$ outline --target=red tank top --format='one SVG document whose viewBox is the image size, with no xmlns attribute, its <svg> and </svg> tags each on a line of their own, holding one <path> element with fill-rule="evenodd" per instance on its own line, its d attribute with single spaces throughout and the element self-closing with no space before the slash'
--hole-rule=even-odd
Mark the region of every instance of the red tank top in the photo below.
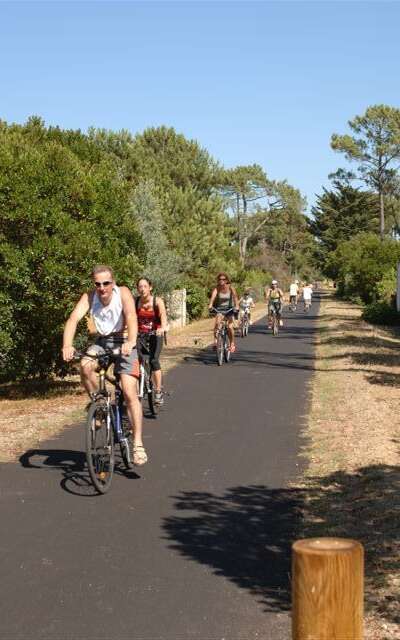
<svg viewBox="0 0 400 640">
<path fill-rule="evenodd" d="M 153 303 L 151 309 L 144 309 L 141 305 L 140 298 L 136 298 L 136 307 L 138 322 L 138 331 L 142 333 L 148 333 L 157 329 L 161 327 L 161 320 L 156 303 L 155 297 L 153 297 Z"/>
</svg>

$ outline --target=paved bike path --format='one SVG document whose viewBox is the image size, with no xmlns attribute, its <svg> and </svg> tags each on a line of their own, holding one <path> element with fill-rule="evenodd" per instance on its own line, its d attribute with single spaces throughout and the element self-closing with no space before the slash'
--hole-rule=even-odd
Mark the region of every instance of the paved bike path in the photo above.
<svg viewBox="0 0 400 640">
<path fill-rule="evenodd" d="M 129 640 L 254 640 L 286 640 L 290 637 L 288 581 L 290 543 L 296 535 L 299 507 L 296 489 L 286 488 L 298 471 L 301 428 L 308 401 L 308 389 L 313 361 L 314 309 L 309 315 L 289 314 L 286 327 L 276 339 L 266 333 L 264 321 L 257 322 L 245 340 L 238 339 L 239 351 L 228 366 L 217 367 L 211 350 L 203 352 L 169 373 L 167 383 L 171 395 L 159 420 L 145 420 L 145 441 L 151 461 L 135 473 L 117 473 L 107 496 L 94 496 L 84 468 L 84 436 L 81 424 L 66 430 L 60 437 L 24 454 L 20 464 L 0 464 L 1 508 L 0 548 L 2 568 L 0 634 L 2 640 Z"/>
</svg>

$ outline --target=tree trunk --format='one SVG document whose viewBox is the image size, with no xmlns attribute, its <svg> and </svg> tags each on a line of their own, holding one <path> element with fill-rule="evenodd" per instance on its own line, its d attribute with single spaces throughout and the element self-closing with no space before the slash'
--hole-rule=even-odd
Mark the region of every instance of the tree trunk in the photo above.
<svg viewBox="0 0 400 640">
<path fill-rule="evenodd" d="M 239 243 L 239 247 L 240 261 L 243 268 L 245 267 L 245 263 L 246 257 L 247 248 L 248 236 L 246 235 L 241 238 L 241 239 Z"/>
<path fill-rule="evenodd" d="M 385 234 L 385 221 L 384 202 L 384 198 L 382 190 L 380 190 L 379 193 L 380 213 L 380 233 L 381 239 L 383 239 Z"/>
</svg>

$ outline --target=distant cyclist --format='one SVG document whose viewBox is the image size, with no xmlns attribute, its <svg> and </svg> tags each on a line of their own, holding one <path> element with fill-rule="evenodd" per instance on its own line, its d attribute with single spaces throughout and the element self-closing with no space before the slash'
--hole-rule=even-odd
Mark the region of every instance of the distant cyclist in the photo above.
<svg viewBox="0 0 400 640">
<path fill-rule="evenodd" d="M 295 310 L 297 305 L 298 300 L 299 288 L 299 282 L 300 281 L 296 280 L 294 282 L 290 284 L 289 291 L 289 300 L 290 308 L 291 310 Z"/>
<path fill-rule="evenodd" d="M 265 287 L 265 297 L 267 302 L 268 312 L 268 328 L 272 328 L 272 312 L 275 311 L 277 315 L 279 321 L 279 325 L 283 327 L 283 322 L 281 317 L 284 297 L 282 290 L 278 286 L 278 280 L 272 280 L 270 287 Z"/>
<path fill-rule="evenodd" d="M 162 376 L 161 367 L 159 358 L 163 345 L 163 339 L 164 333 L 167 329 L 167 316 L 165 306 L 163 299 L 152 295 L 152 291 L 153 287 L 151 281 L 145 277 L 141 277 L 137 283 L 137 288 L 139 295 L 135 300 L 136 311 L 138 322 L 138 333 L 152 333 L 149 337 L 149 348 L 150 362 L 153 373 L 154 384 L 155 388 L 155 403 L 159 405 L 163 405 Z M 138 347 L 139 357 L 143 352 L 143 344 L 138 339 Z"/>
<path fill-rule="evenodd" d="M 230 343 L 230 350 L 232 353 L 236 351 L 233 322 L 235 312 L 238 312 L 239 308 L 239 300 L 236 290 L 231 285 L 229 277 L 226 273 L 219 273 L 217 277 L 217 285 L 212 292 L 209 303 L 209 310 L 216 309 L 217 313 L 215 320 L 214 331 L 214 335 L 215 341 L 214 348 L 216 348 L 217 340 L 217 334 L 218 328 L 222 321 L 223 317 L 227 317 L 228 327 L 228 332 Z M 226 316 L 226 312 L 231 309 L 232 311 Z"/>
<path fill-rule="evenodd" d="M 239 299 L 240 316 L 241 319 L 246 312 L 249 320 L 249 324 L 251 324 L 251 309 L 255 307 L 255 304 L 249 289 L 246 289 L 243 296 Z"/>
<path fill-rule="evenodd" d="M 304 309 L 306 312 L 311 307 L 313 290 L 311 285 L 306 283 L 303 287 L 302 294 L 303 295 Z"/>
</svg>

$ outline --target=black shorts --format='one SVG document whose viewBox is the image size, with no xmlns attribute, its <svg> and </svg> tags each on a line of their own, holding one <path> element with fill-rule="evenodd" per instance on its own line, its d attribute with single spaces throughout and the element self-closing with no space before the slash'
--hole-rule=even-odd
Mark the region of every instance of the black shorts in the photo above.
<svg viewBox="0 0 400 640">
<path fill-rule="evenodd" d="M 150 360 L 151 367 L 153 371 L 157 371 L 161 369 L 159 358 L 163 345 L 163 336 L 159 336 L 154 334 L 150 334 L 147 338 L 141 339 L 139 335 L 137 345 L 137 350 L 139 355 L 139 359 L 144 355 L 149 356 Z M 148 349 L 146 346 L 147 343 Z"/>
</svg>

